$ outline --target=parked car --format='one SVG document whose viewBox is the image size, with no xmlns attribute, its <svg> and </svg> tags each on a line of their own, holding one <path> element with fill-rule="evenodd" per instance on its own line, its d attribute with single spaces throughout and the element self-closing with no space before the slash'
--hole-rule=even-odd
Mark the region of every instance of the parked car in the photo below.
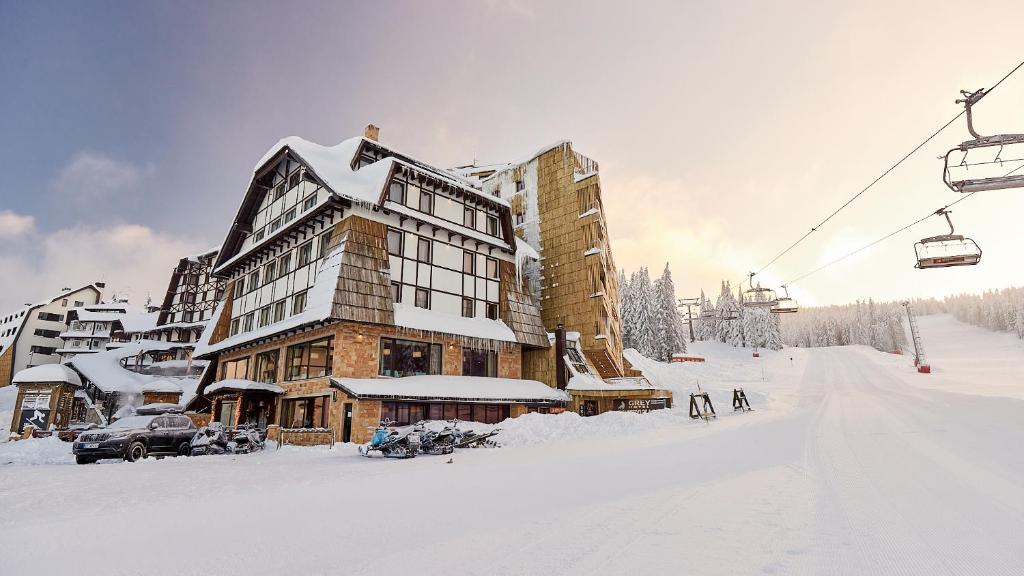
<svg viewBox="0 0 1024 576">
<path fill-rule="evenodd" d="M 65 430 L 58 431 L 58 438 L 63 441 L 68 442 L 72 442 L 85 431 L 97 429 L 98 425 L 94 423 L 73 423 Z"/>
<path fill-rule="evenodd" d="M 100 459 L 120 458 L 132 462 L 151 456 L 166 456 L 191 455 L 190 443 L 196 432 L 195 426 L 187 416 L 173 414 L 133 416 L 120 419 L 104 428 L 83 432 L 72 446 L 78 464 L 92 463 Z"/>
</svg>

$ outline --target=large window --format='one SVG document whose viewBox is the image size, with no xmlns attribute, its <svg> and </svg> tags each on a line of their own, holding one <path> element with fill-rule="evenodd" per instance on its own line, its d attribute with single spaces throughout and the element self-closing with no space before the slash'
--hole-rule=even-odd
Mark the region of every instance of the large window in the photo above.
<svg viewBox="0 0 1024 576">
<path fill-rule="evenodd" d="M 239 359 L 226 361 L 223 366 L 222 379 L 246 379 L 248 370 L 249 361 L 249 357 L 245 357 Z"/>
<path fill-rule="evenodd" d="M 327 395 L 308 398 L 288 399 L 282 400 L 282 414 L 281 427 L 290 429 L 315 428 L 327 428 L 329 424 L 329 401 Z"/>
<path fill-rule="evenodd" d="M 428 343 L 388 338 L 381 338 L 380 349 L 380 375 L 396 377 L 431 374 L 436 375 L 441 373 L 441 345 Z"/>
<path fill-rule="evenodd" d="M 472 376 L 497 377 L 498 354 L 494 351 L 472 349 L 468 348 L 463 348 L 463 376 Z"/>
<path fill-rule="evenodd" d="M 449 420 L 454 419 L 492 424 L 500 422 L 510 417 L 510 406 L 506 404 L 433 403 L 391 402 L 382 402 L 381 418 L 391 420 L 397 425 L 401 426 L 413 424 L 421 420 Z"/>
<path fill-rule="evenodd" d="M 286 374 L 287 380 L 295 380 L 328 376 L 332 374 L 333 338 L 329 337 L 323 339 L 291 346 L 287 349 Z"/>
<path fill-rule="evenodd" d="M 272 350 L 267 352 L 259 353 L 255 357 L 253 376 L 253 380 L 264 383 L 275 383 L 277 380 L 277 370 L 279 350 Z"/>
</svg>

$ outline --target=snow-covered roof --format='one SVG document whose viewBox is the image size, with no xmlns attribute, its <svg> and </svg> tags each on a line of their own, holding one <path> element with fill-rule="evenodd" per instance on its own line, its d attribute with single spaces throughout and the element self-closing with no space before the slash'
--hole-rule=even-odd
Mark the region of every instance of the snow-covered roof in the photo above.
<svg viewBox="0 0 1024 576">
<path fill-rule="evenodd" d="M 242 379 L 226 379 L 214 383 L 208 386 L 205 390 L 205 394 L 210 394 L 221 390 L 244 391 L 262 391 L 277 394 L 283 394 L 285 389 L 275 384 L 258 382 Z"/>
<path fill-rule="evenodd" d="M 406 328 L 431 331 L 476 338 L 513 342 L 517 341 L 514 332 L 501 320 L 493 320 L 483 317 L 466 318 L 461 316 L 413 306 L 407 304 L 395 303 L 394 308 L 395 325 Z"/>
<path fill-rule="evenodd" d="M 332 383 L 350 395 L 359 398 L 401 398 L 501 402 L 565 402 L 569 398 L 564 392 L 533 380 L 463 376 L 435 375 L 423 375 L 398 378 L 372 378 L 368 379 L 332 378 Z"/>
<path fill-rule="evenodd" d="M 126 316 L 126 314 L 118 311 L 95 311 L 82 308 L 74 309 L 78 320 L 85 322 L 110 322 L 120 320 Z"/>
<path fill-rule="evenodd" d="M 384 186 L 393 164 L 387 159 L 358 170 L 352 170 L 352 162 L 363 141 L 362 137 L 349 138 L 334 146 L 325 146 L 311 142 L 297 136 L 289 136 L 280 140 L 263 155 L 254 168 L 254 172 L 258 172 L 266 163 L 284 149 L 289 148 L 335 194 L 360 202 L 376 205 L 383 194 Z"/>
<path fill-rule="evenodd" d="M 135 408 L 135 413 L 139 415 L 147 415 L 171 413 L 180 413 L 184 411 L 184 408 L 182 404 L 169 403 L 151 403 L 139 406 Z"/>
<path fill-rule="evenodd" d="M 58 382 L 71 384 L 77 387 L 81 387 L 82 383 L 78 374 L 67 366 L 60 364 L 46 364 L 25 369 L 18 372 L 12 379 L 12 383 L 16 384 L 45 383 Z"/>
<path fill-rule="evenodd" d="M 655 388 L 646 378 L 640 377 L 629 377 L 602 379 L 596 375 L 588 374 L 579 374 L 573 376 L 570 380 L 567 386 L 567 390 L 590 391 L 620 391 L 643 390 L 651 390 Z"/>
<path fill-rule="evenodd" d="M 163 393 L 181 393 L 182 389 L 180 386 L 166 379 L 161 379 L 142 383 L 142 389 L 144 392 Z"/>
<path fill-rule="evenodd" d="M 281 321 L 272 323 L 247 332 L 241 332 L 212 344 L 208 343 L 214 330 L 204 330 L 195 345 L 194 357 L 200 357 L 254 340 L 272 335 L 308 324 L 324 321 L 330 317 L 333 309 L 333 301 L 343 254 L 345 249 L 345 242 L 341 242 L 331 253 L 321 260 L 314 285 L 308 290 L 306 307 L 301 313 L 290 316 Z M 222 300 L 212 318 L 218 318 L 222 315 L 226 300 Z"/>
<path fill-rule="evenodd" d="M 114 392 L 132 394 L 140 394 L 144 392 L 185 392 L 186 388 L 195 388 L 196 383 L 194 378 L 169 378 L 140 374 L 127 369 L 121 365 L 121 360 L 135 356 L 147 351 L 168 350 L 183 346 L 179 343 L 142 340 L 137 342 L 127 343 L 122 347 L 91 354 L 79 354 L 69 360 L 68 364 L 103 392 Z"/>
<path fill-rule="evenodd" d="M 130 312 L 120 318 L 123 330 L 130 333 L 148 332 L 155 329 L 159 315 L 159 312 Z"/>
</svg>

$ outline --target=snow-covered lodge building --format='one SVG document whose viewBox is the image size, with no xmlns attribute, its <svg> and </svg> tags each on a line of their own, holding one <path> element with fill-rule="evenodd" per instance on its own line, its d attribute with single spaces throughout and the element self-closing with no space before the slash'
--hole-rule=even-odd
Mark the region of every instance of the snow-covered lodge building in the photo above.
<svg viewBox="0 0 1024 576">
<path fill-rule="evenodd" d="M 201 384 L 202 398 L 211 403 L 212 417 L 229 425 L 249 423 L 332 435 L 337 441 L 364 440 L 384 417 L 402 424 L 426 418 L 455 418 L 493 422 L 533 410 L 564 407 L 566 394 L 536 381 L 522 380 L 522 350 L 544 350 L 550 346 L 540 315 L 520 273 L 533 249 L 516 239 L 509 202 L 477 189 L 468 181 L 381 145 L 372 126 L 365 135 L 328 148 L 293 137 L 278 142 L 256 165 L 252 180 L 217 258 L 214 274 L 227 280 L 225 297 L 196 347 L 197 358 L 218 358 L 218 370 Z"/>
<path fill-rule="evenodd" d="M 61 359 L 58 351 L 63 346 L 60 336 L 65 330 L 69 309 L 98 303 L 102 296 L 103 283 L 94 283 L 75 289 L 66 289 L 55 296 L 0 317 L 0 387 L 11 384 L 13 376 L 21 370 L 41 365 L 59 363 Z"/>
</svg>

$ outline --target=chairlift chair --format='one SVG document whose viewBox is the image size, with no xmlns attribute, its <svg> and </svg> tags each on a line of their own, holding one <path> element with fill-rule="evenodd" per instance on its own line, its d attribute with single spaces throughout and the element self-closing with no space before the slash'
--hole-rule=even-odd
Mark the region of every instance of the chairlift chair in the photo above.
<svg viewBox="0 0 1024 576">
<path fill-rule="evenodd" d="M 950 212 L 944 209 L 939 209 L 935 214 L 945 216 L 950 228 L 949 234 L 924 238 L 914 245 L 917 261 L 915 268 L 925 269 L 975 265 L 979 263 L 983 252 L 974 240 L 954 233 L 954 227 L 949 216 Z"/>
<path fill-rule="evenodd" d="M 798 303 L 788 295 L 788 289 L 786 285 L 782 285 L 781 288 L 783 289 L 785 296 L 778 298 L 775 305 L 769 311 L 776 314 L 791 313 L 796 313 L 799 309 Z"/>
<path fill-rule="evenodd" d="M 964 193 L 1024 187 L 1024 174 L 1012 174 L 1024 166 L 1024 134 L 1004 134 L 989 136 L 981 136 L 973 127 L 972 106 L 988 93 L 983 88 L 973 92 L 961 90 L 962 99 L 957 99 L 955 103 L 964 103 L 968 130 L 974 139 L 963 142 L 945 154 L 943 179 L 946 185 L 955 192 Z M 973 151 L 981 152 L 986 151 L 994 152 L 994 156 L 987 156 L 981 161 L 968 162 L 968 156 Z M 953 160 L 955 153 L 962 153 L 959 163 Z M 1013 158 L 1004 158 L 1004 153 L 1008 148 Z M 972 167 L 975 171 L 974 177 L 967 177 Z M 1009 172 L 1004 172 L 1007 164 L 1014 168 Z"/>
<path fill-rule="evenodd" d="M 776 295 L 774 290 L 769 288 L 764 288 L 759 285 L 755 287 L 753 284 L 753 279 L 756 274 L 752 272 L 749 274 L 750 288 L 744 291 L 744 300 L 743 305 L 746 307 L 775 307 L 777 300 Z"/>
</svg>

